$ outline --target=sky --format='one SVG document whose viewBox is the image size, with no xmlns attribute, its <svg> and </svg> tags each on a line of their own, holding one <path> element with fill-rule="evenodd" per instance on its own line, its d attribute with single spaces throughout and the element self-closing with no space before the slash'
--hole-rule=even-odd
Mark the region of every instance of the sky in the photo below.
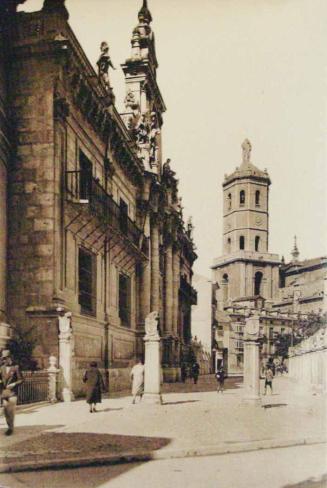
<svg viewBox="0 0 327 488">
<path fill-rule="evenodd" d="M 252 163 L 262 169 L 267 168 L 272 181 L 270 189 L 270 235 L 269 252 L 276 253 L 289 260 L 295 234 L 302 259 L 326 255 L 327 231 L 326 166 L 327 156 L 327 73 L 326 56 L 327 36 L 327 0 L 147 0 L 153 19 L 151 26 L 155 34 L 157 55 L 159 66 L 157 80 L 168 111 L 164 114 L 163 139 L 163 156 L 172 160 L 171 166 L 177 173 L 186 218 L 192 215 L 195 228 L 194 237 L 199 257 L 194 266 L 194 271 L 210 278 L 213 259 L 222 253 L 222 184 L 225 174 L 231 173 L 241 162 L 241 144 L 246 137 L 252 142 Z M 125 93 L 124 78 L 120 65 L 130 56 L 130 42 L 132 30 L 137 24 L 137 14 L 143 0 L 66 0 L 71 25 L 92 64 L 98 59 L 100 42 L 105 40 L 109 43 L 112 60 L 118 70 L 111 72 L 111 82 L 114 88 L 117 108 L 122 111 Z M 32 11 L 41 8 L 43 0 L 28 0 L 19 10 Z"/>
</svg>

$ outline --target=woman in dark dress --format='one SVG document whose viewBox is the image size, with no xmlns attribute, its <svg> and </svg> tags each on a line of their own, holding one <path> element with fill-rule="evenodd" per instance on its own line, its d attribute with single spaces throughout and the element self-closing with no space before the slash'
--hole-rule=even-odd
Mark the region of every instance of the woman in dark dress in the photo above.
<svg viewBox="0 0 327 488">
<path fill-rule="evenodd" d="M 96 412 L 96 404 L 101 402 L 101 394 L 105 387 L 102 376 L 98 368 L 96 362 L 91 362 L 89 369 L 86 370 L 83 377 L 83 382 L 86 383 L 86 400 L 89 405 L 90 413 Z"/>
</svg>

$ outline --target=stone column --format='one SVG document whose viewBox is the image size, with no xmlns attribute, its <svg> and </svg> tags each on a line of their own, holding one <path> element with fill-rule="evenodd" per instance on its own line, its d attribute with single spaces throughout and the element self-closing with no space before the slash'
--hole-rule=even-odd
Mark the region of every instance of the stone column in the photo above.
<svg viewBox="0 0 327 488">
<path fill-rule="evenodd" d="M 141 277 L 141 281 L 140 279 L 141 284 L 140 291 L 141 295 L 140 299 L 141 311 L 141 321 L 144 322 L 146 317 L 150 312 L 151 288 L 151 270 L 150 263 L 148 262 L 142 264 Z"/>
<path fill-rule="evenodd" d="M 7 181 L 7 173 L 4 165 L 0 158 L 0 230 L 1 228 L 0 235 L 0 322 L 4 321 L 6 316 L 6 263 L 7 235 L 7 205 L 6 201 L 7 197 L 6 189 Z"/>
<path fill-rule="evenodd" d="M 258 315 L 246 319 L 244 339 L 244 392 L 243 401 L 247 403 L 255 404 L 259 405 L 261 401 L 260 396 L 260 373 L 259 350 L 259 345 L 258 338 L 259 340 L 260 323 Z"/>
<path fill-rule="evenodd" d="M 59 316 L 59 357 L 60 379 L 60 389 L 62 400 L 65 402 L 69 402 L 73 400 L 72 385 L 72 340 L 71 317 L 72 316 L 71 312 L 68 312 L 63 315 Z"/>
<path fill-rule="evenodd" d="M 153 214 L 151 221 L 151 303 L 151 310 L 159 310 L 159 298 L 160 300 L 159 287 L 160 266 L 159 259 L 159 231 L 158 218 L 157 214 Z"/>
<path fill-rule="evenodd" d="M 166 248 L 165 257 L 165 309 L 165 334 L 173 334 L 173 307 L 174 303 L 173 288 L 173 267 L 172 246 L 170 242 Z"/>
<path fill-rule="evenodd" d="M 179 298 L 180 276 L 180 259 L 179 250 L 175 246 L 173 256 L 173 333 L 177 338 L 178 334 L 178 328 L 179 306 Z"/>
<path fill-rule="evenodd" d="M 160 353 L 160 337 L 158 331 L 158 325 L 159 313 L 155 311 L 148 315 L 145 321 L 145 330 L 146 334 L 144 338 L 145 346 L 145 365 L 144 388 L 144 394 L 142 400 L 144 402 L 154 404 L 162 404 L 161 389 L 161 376 Z"/>
</svg>

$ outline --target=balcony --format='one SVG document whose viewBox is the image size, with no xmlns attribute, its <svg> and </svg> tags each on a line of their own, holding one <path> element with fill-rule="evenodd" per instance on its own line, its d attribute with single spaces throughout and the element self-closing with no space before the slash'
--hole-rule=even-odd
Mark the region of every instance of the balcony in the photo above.
<svg viewBox="0 0 327 488">
<path fill-rule="evenodd" d="M 123 235 L 131 243 L 139 249 L 142 233 L 135 223 L 128 216 L 122 209 L 105 190 L 95 178 L 85 172 L 79 171 L 67 171 L 65 181 L 66 197 L 71 203 L 88 206 L 91 213 L 96 216 L 103 225 L 111 228 Z M 141 248 L 141 252 L 147 256 L 149 252 L 148 238 L 143 236 Z"/>
<path fill-rule="evenodd" d="M 183 295 L 189 300 L 191 305 L 196 305 L 197 303 L 197 291 L 193 288 L 191 284 L 188 283 L 186 279 L 182 276 L 181 275 L 180 282 L 180 290 Z"/>
</svg>

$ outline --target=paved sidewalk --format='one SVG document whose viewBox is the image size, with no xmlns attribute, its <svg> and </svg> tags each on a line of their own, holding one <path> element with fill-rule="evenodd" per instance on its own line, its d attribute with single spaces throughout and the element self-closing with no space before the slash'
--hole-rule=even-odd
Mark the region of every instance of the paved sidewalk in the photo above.
<svg viewBox="0 0 327 488">
<path fill-rule="evenodd" d="M 249 451 L 257 449 L 281 447 L 324 442 L 326 438 L 326 397 L 303 390 L 286 376 L 274 380 L 274 395 L 262 396 L 262 406 L 256 407 L 242 403 L 242 386 L 231 379 L 231 388 L 219 395 L 214 391 L 203 392 L 207 385 L 212 390 L 212 381 L 205 377 L 194 393 L 163 393 L 163 406 L 139 404 L 131 405 L 131 397 L 105 399 L 99 407 L 99 412 L 90 415 L 85 400 L 51 405 L 35 405 L 17 413 L 15 434 L 10 437 L 2 436 L 0 451 L 0 471 L 31 469 L 66 465 L 77 466 L 99 463 L 110 463 L 202 455 Z M 5 424 L 2 416 L 0 427 L 0 436 L 5 432 Z"/>
</svg>

